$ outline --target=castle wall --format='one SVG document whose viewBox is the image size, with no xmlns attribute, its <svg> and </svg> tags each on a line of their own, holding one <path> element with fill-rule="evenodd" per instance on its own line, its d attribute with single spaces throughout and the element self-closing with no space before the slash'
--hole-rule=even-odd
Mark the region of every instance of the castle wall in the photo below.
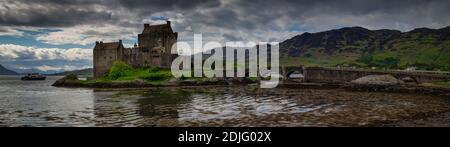
<svg viewBox="0 0 450 147">
<path fill-rule="evenodd" d="M 100 77 L 100 76 L 105 74 L 108 73 L 108 72 L 112 65 L 114 61 L 118 60 L 119 59 L 118 56 L 119 53 L 117 49 L 94 49 L 94 77 Z"/>
<path fill-rule="evenodd" d="M 174 58 L 172 54 L 171 55 L 171 50 L 172 46 L 176 43 L 177 39 L 177 33 L 173 33 L 168 30 L 160 30 L 158 31 L 145 34 L 140 34 L 138 35 L 138 39 L 139 47 L 140 47 L 142 51 L 142 56 L 137 62 L 143 63 L 144 66 L 155 66 L 163 68 L 170 68 L 171 64 L 171 62 Z"/>
<path fill-rule="evenodd" d="M 113 48 L 109 44 L 97 43 L 94 49 L 94 77 L 97 78 L 107 73 L 111 67 L 115 60 L 119 60 L 123 61 L 128 64 L 134 67 L 147 67 L 151 66 L 163 68 L 170 68 L 172 61 L 178 56 L 171 54 L 171 47 L 175 44 L 177 40 L 178 34 L 173 32 L 170 25 L 170 21 L 168 24 L 164 25 L 151 26 L 146 24 L 143 33 L 138 35 L 138 45 L 136 45 L 132 48 L 124 48 L 121 41 L 119 41 L 119 47 Z"/>
</svg>

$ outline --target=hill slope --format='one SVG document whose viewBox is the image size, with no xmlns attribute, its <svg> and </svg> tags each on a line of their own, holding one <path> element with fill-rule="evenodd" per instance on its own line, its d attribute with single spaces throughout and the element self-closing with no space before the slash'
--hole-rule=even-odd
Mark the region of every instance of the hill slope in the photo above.
<svg viewBox="0 0 450 147">
<path fill-rule="evenodd" d="M 1 65 L 0 66 L 0 75 L 17 75 L 19 74 L 15 72 L 8 69 L 7 69 Z"/>
<path fill-rule="evenodd" d="M 369 67 L 392 68 L 399 68 L 416 67 L 420 69 L 435 70 L 450 70 L 450 27 L 439 29 L 420 28 L 407 32 L 402 32 L 395 30 L 370 30 L 360 27 L 352 27 L 350 28 L 345 28 L 316 33 L 306 33 L 299 35 L 280 43 L 280 53 L 282 56 L 281 63 L 285 65 L 327 66 L 348 66 Z"/>
<path fill-rule="evenodd" d="M 71 74 L 80 75 L 89 75 L 87 76 L 93 75 L 93 68 L 89 68 L 85 69 L 71 71 L 68 71 L 54 74 L 51 75 L 67 75 Z"/>
</svg>

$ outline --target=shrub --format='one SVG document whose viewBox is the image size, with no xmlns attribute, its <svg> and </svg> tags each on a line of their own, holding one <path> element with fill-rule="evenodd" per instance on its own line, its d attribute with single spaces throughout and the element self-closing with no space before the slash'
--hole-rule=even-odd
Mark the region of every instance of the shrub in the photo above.
<svg viewBox="0 0 450 147">
<path fill-rule="evenodd" d="M 121 61 L 115 61 L 112 66 L 108 75 L 108 79 L 112 80 L 116 80 L 122 77 L 125 77 L 133 74 L 133 70 L 134 70 L 132 67 Z"/>
<path fill-rule="evenodd" d="M 78 79 L 77 75 L 73 74 L 70 74 L 66 76 L 66 79 L 69 80 L 78 80 Z"/>
<path fill-rule="evenodd" d="M 140 79 L 150 82 L 157 81 L 161 81 L 169 79 L 172 77 L 170 71 L 161 69 L 156 67 L 134 68 L 121 61 L 115 61 L 113 65 L 110 70 L 108 75 L 100 78 L 101 81 L 130 81 Z"/>
<path fill-rule="evenodd" d="M 187 78 L 183 75 L 178 79 L 183 80 L 187 80 Z"/>
<path fill-rule="evenodd" d="M 358 59 L 357 61 L 365 64 L 369 66 L 381 67 L 390 69 L 397 68 L 399 67 L 400 59 L 396 57 L 389 57 L 382 59 L 376 59 L 372 56 L 371 55 L 367 56 L 364 56 Z"/>
</svg>

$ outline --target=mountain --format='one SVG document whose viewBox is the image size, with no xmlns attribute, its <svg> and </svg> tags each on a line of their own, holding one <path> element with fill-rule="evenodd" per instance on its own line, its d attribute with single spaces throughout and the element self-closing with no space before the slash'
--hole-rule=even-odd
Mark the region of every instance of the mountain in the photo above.
<svg viewBox="0 0 450 147">
<path fill-rule="evenodd" d="M 349 66 L 368 67 L 391 68 L 400 68 L 415 67 L 420 69 L 433 70 L 450 70 L 450 27 L 439 29 L 420 28 L 407 32 L 403 32 L 396 30 L 371 30 L 360 27 L 348 27 L 345 28 L 315 33 L 304 33 L 280 43 L 281 64 L 288 65 L 327 66 Z"/>
<path fill-rule="evenodd" d="M 46 71 L 40 70 L 35 68 L 25 69 L 13 68 L 15 69 L 11 69 L 19 73 L 20 74 L 34 73 L 47 74 L 51 74 L 63 72 L 63 71 L 54 70 L 50 70 Z"/>
<path fill-rule="evenodd" d="M 0 66 L 0 75 L 17 75 L 19 74 L 15 72 L 6 68 L 1 65 Z"/>
<path fill-rule="evenodd" d="M 60 73 L 52 74 L 53 75 L 67 75 L 71 74 L 80 75 L 93 75 L 93 68 L 89 68 L 85 69 L 71 71 L 61 72 Z"/>
</svg>

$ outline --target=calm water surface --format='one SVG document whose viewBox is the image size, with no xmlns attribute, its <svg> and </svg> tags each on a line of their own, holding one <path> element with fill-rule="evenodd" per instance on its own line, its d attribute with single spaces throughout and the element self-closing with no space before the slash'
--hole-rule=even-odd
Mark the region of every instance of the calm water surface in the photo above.
<svg viewBox="0 0 450 147">
<path fill-rule="evenodd" d="M 0 125 L 7 126 L 161 126 L 161 120 L 180 121 L 205 121 L 219 119 L 230 119 L 250 115 L 264 115 L 274 113 L 293 113 L 310 111 L 322 106 L 304 107 L 292 107 L 296 104 L 285 99 L 274 99 L 270 97 L 257 99 L 250 96 L 237 96 L 224 94 L 218 95 L 214 95 L 203 93 L 181 92 L 172 92 L 118 91 L 94 91 L 93 89 L 79 88 L 59 88 L 51 86 L 53 82 L 62 77 L 49 77 L 44 81 L 21 81 L 19 76 L 0 76 Z"/>
<path fill-rule="evenodd" d="M 327 126 L 331 123 L 347 123 L 342 121 L 349 119 L 354 123 L 375 119 L 387 119 L 396 115 L 409 115 L 409 110 L 428 110 L 424 108 L 418 108 L 416 104 L 428 103 L 434 109 L 449 105 L 438 99 L 428 99 L 424 102 L 422 97 L 415 98 L 404 94 L 395 94 L 345 93 L 337 93 L 333 91 L 323 91 L 318 93 L 314 91 L 302 91 L 298 93 L 286 91 L 284 95 L 268 94 L 256 95 L 223 93 L 217 94 L 198 92 L 172 91 L 168 92 L 155 90 L 151 91 L 140 90 L 110 91 L 79 88 L 59 88 L 50 86 L 53 82 L 62 77 L 49 77 L 44 81 L 21 81 L 19 76 L 0 76 L 0 126 L 307 126 L 311 125 L 318 126 Z M 401 112 L 392 114 L 394 110 L 401 110 Z M 348 103 L 349 99 L 353 99 L 354 102 Z"/>
</svg>

